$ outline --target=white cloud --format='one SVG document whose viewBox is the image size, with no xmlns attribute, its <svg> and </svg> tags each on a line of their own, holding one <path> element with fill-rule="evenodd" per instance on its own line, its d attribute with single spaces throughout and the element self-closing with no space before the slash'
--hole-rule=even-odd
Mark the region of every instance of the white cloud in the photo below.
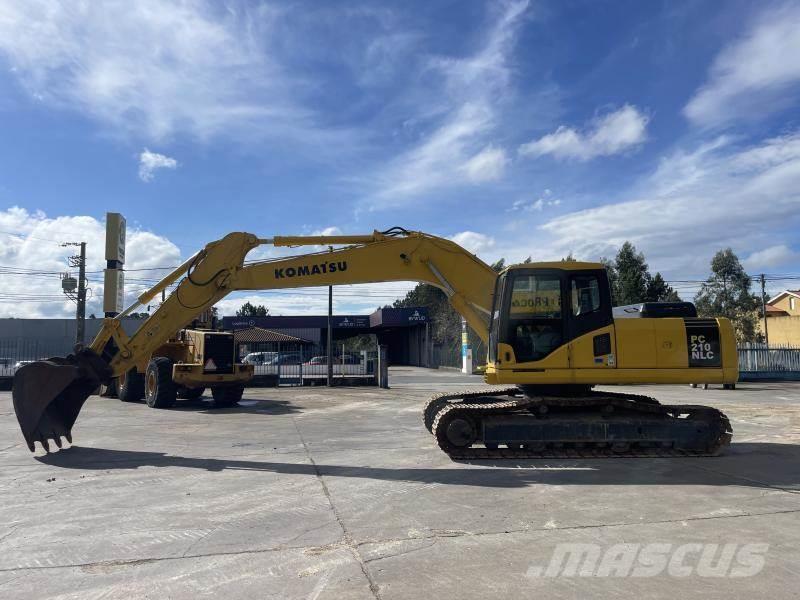
<svg viewBox="0 0 800 600">
<path fill-rule="evenodd" d="M 751 270 L 774 268 L 784 266 L 790 266 L 795 267 L 800 260 L 800 252 L 795 251 L 785 244 L 771 246 L 759 251 L 754 252 L 743 261 L 745 268 Z"/>
<path fill-rule="evenodd" d="M 573 250 L 577 256 L 594 257 L 611 254 L 626 240 L 630 240 L 645 253 L 655 269 L 678 271 L 681 275 L 706 273 L 711 256 L 721 248 L 730 246 L 743 257 L 752 254 L 763 259 L 779 254 L 778 247 L 796 243 L 796 233 L 800 216 L 800 131 L 762 141 L 749 147 L 735 147 L 730 140 L 722 138 L 700 146 L 694 152 L 679 151 L 664 159 L 656 171 L 640 183 L 632 193 L 636 199 L 570 213 L 549 221 L 540 228 L 550 239 L 542 240 L 556 255 Z"/>
<path fill-rule="evenodd" d="M 61 242 L 87 241 L 87 274 L 90 292 L 87 304 L 87 314 L 102 315 L 103 276 L 105 241 L 105 223 L 88 216 L 69 216 L 49 217 L 41 211 L 32 213 L 22 208 L 13 207 L 0 212 L 0 231 L 17 233 L 17 235 L 0 234 L 0 265 L 13 268 L 18 272 L 28 272 L 27 276 L 2 273 L 3 288 L 0 294 L 0 317 L 72 317 L 75 313 L 75 305 L 63 296 L 58 273 L 69 271 L 76 275 L 76 269 L 68 267 L 66 258 L 76 253 L 76 247 L 60 247 Z M 174 266 L 181 263 L 180 252 L 176 246 L 163 236 L 129 227 L 127 233 L 126 272 L 126 305 L 132 303 L 139 294 L 154 284 L 166 271 L 135 271 L 155 267 Z"/>
<path fill-rule="evenodd" d="M 340 228 L 336 226 L 330 226 L 321 229 L 315 230 L 309 235 L 314 236 L 338 236 L 343 234 Z"/>
<path fill-rule="evenodd" d="M 546 189 L 540 197 L 533 201 L 522 199 L 514 201 L 507 212 L 513 212 L 517 211 L 526 212 L 540 212 L 546 207 L 553 207 L 561 205 L 561 200 L 557 198 L 553 198 L 551 190 Z"/>
<path fill-rule="evenodd" d="M 177 168 L 178 164 L 175 159 L 158 153 L 151 152 L 146 148 L 141 153 L 139 157 L 139 169 L 138 173 L 141 180 L 145 182 L 151 182 L 157 169 L 168 169 L 173 170 Z"/>
<path fill-rule="evenodd" d="M 686 105 L 684 112 L 691 121 L 703 125 L 719 125 L 734 119 L 758 119 L 784 107 L 796 99 L 796 86 L 800 81 L 800 16 L 800 5 L 791 4 L 764 12 L 745 35 L 722 50 L 715 59 L 710 70 L 708 81 L 699 89 Z"/>
<path fill-rule="evenodd" d="M 53 3 L 45 0 L 0 3 L 0 57 L 5 54 L 14 76 L 31 96 L 44 104 L 72 109 L 110 126 L 112 130 L 158 141 L 182 132 L 204 139 L 216 135 L 271 135 L 306 140 L 312 130 L 317 144 L 323 134 L 314 114 L 303 107 L 299 97 L 306 84 L 287 72 L 273 58 L 266 45 L 273 39 L 277 11 L 264 4 L 254 7 L 201 0 L 194 2 L 162 2 L 158 0 Z"/>
<path fill-rule="evenodd" d="M 619 153 L 639 145 L 646 140 L 646 129 L 649 118 L 634 106 L 626 104 L 618 110 L 595 118 L 587 129 L 582 132 L 568 126 L 560 126 L 555 132 L 520 146 L 518 150 L 520 156 L 536 157 L 546 155 L 551 155 L 559 159 L 573 159 L 584 161 L 601 156 L 607 156 Z"/>
<path fill-rule="evenodd" d="M 471 181 L 476 182 L 490 181 L 500 179 L 503 174 L 508 161 L 505 150 L 491 146 L 487 146 L 486 148 L 468 160 L 462 167 L 467 176 Z"/>
<path fill-rule="evenodd" d="M 528 0 L 508 3 L 494 23 L 489 27 L 485 43 L 477 53 L 465 58 L 433 58 L 427 66 L 428 71 L 441 74 L 444 89 L 436 89 L 426 103 L 426 107 L 441 106 L 443 115 L 418 144 L 391 163 L 370 182 L 378 191 L 370 198 L 371 206 L 387 205 L 440 187 L 487 181 L 501 177 L 507 161 L 504 150 L 492 146 L 489 139 L 497 124 L 497 112 L 509 92 L 511 73 L 508 61 L 516 39 L 517 28 L 528 6 Z"/>
<path fill-rule="evenodd" d="M 0 316 L 25 318 L 46 317 L 73 318 L 76 306 L 62 294 L 59 273 L 70 271 L 74 276 L 76 270 L 67 266 L 67 257 L 76 253 L 75 247 L 61 248 L 61 241 L 87 241 L 87 274 L 90 290 L 86 313 L 102 316 L 103 277 L 105 238 L 105 223 L 88 216 L 72 216 L 50 217 L 40 211 L 32 213 L 22 208 L 14 207 L 0 212 L 0 231 L 18 234 L 0 233 L 0 271 L 3 284 L 0 294 Z M 126 263 L 126 306 L 132 304 L 138 296 L 164 276 L 169 271 L 149 269 L 178 266 L 183 259 L 178 248 L 166 237 L 129 226 L 127 234 Z M 233 293 L 217 304 L 224 314 L 232 314 L 246 301 L 268 305 L 272 314 L 327 314 L 327 289 L 318 287 L 258 292 Z M 337 286 L 334 290 L 334 309 L 339 314 L 366 314 L 405 295 L 416 284 L 412 282 L 388 282 L 384 283 Z M 263 257 L 252 251 L 248 258 L 273 258 L 316 251 L 320 247 L 294 248 L 278 248 L 266 245 Z M 327 227 L 311 235 L 336 235 L 341 233 L 337 227 Z M 8 273 L 8 267 L 23 274 L 15 275 Z"/>
<path fill-rule="evenodd" d="M 326 315 L 328 310 L 327 287 L 300 288 L 275 291 L 234 293 L 216 304 L 222 315 L 233 315 L 246 302 L 266 305 L 271 315 Z M 335 286 L 333 293 L 334 314 L 369 314 L 380 307 L 392 304 L 394 300 L 401 298 L 417 284 L 412 282 L 390 282 L 386 283 Z"/>
<path fill-rule="evenodd" d="M 475 254 L 479 254 L 487 251 L 494 247 L 496 241 L 491 237 L 484 234 L 471 231 L 464 231 L 453 235 L 449 239 L 466 249 Z"/>
</svg>

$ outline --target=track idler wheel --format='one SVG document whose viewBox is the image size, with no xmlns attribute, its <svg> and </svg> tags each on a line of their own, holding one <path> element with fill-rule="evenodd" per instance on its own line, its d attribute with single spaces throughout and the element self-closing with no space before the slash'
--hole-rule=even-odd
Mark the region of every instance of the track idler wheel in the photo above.
<svg viewBox="0 0 800 600">
<path fill-rule="evenodd" d="M 470 415 L 460 411 L 448 410 L 446 407 L 438 416 L 436 421 L 434 427 L 439 443 L 454 449 L 462 449 L 470 446 L 478 440 L 478 428 L 474 418 Z"/>
</svg>

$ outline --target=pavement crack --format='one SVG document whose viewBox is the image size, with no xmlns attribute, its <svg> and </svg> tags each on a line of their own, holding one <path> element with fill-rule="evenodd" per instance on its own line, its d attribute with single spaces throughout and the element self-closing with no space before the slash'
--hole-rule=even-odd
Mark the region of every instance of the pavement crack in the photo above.
<svg viewBox="0 0 800 600">
<path fill-rule="evenodd" d="M 228 556 L 240 556 L 253 555 L 294 550 L 301 550 L 306 551 L 316 547 L 302 546 L 292 546 L 280 545 L 274 547 L 239 550 L 227 552 L 215 552 L 168 556 L 122 559 L 76 563 L 57 564 L 53 565 L 19 566 L 0 568 L 0 572 L 31 571 L 60 569 L 106 567 L 106 568 L 134 566 L 145 564 L 199 558 L 210 558 Z"/>
<path fill-rule="evenodd" d="M 19 527 L 19 524 L 14 524 L 16 525 L 11 525 L 9 531 L 0 537 L 0 542 L 1 542 L 15 533 L 17 528 Z"/>
<path fill-rule="evenodd" d="M 369 563 L 381 560 L 403 556 L 423 550 L 427 549 L 435 545 L 439 540 L 441 536 L 432 536 L 428 538 L 420 538 L 423 539 L 430 540 L 430 543 L 421 546 L 397 553 L 378 556 L 370 559 L 366 559 L 364 563 Z M 448 537 L 454 537 L 453 535 Z"/>
<path fill-rule="evenodd" d="M 195 548 L 200 542 L 213 533 L 219 530 L 220 528 L 219 526 L 211 529 L 207 531 L 201 536 L 192 542 L 182 554 L 181 558 L 185 558 L 193 548 Z"/>
<path fill-rule="evenodd" d="M 334 517 L 342 530 L 343 534 L 342 542 L 349 550 L 358 563 L 363 574 L 366 579 L 373 597 L 377 600 L 381 599 L 379 588 L 369 572 L 365 561 L 359 550 L 358 545 L 347 528 L 337 508 L 336 507 L 321 471 L 316 463 L 300 430 L 296 418 L 292 420 L 298 436 L 306 453 L 306 457 L 313 466 L 317 480 L 319 481 L 323 492 L 333 513 Z"/>
<path fill-rule="evenodd" d="M 727 519 L 800 513 L 800 509 L 793 509 L 759 513 L 746 513 L 734 515 L 721 515 L 705 516 L 658 520 L 609 523 L 547 527 L 537 527 L 511 528 L 500 531 L 482 531 L 478 532 L 458 531 L 437 532 L 433 530 L 430 534 L 407 538 L 394 538 L 374 540 L 364 540 L 358 543 L 359 546 L 365 545 L 410 542 L 414 540 L 423 540 L 453 538 L 494 536 L 523 533 L 538 533 L 556 531 L 562 531 L 609 528 L 664 524 Z M 379 558 L 374 558 L 365 562 L 371 562 Z M 382 556 L 381 558 L 388 558 L 391 556 Z"/>
</svg>

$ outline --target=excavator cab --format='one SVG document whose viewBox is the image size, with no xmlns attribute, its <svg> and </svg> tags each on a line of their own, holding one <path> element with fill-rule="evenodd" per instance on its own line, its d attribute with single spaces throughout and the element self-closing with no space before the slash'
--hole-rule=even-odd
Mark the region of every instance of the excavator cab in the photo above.
<svg viewBox="0 0 800 600">
<path fill-rule="evenodd" d="M 613 322 L 611 293 L 607 273 L 602 263 L 563 263 L 540 263 L 534 268 L 520 266 L 507 268 L 497 279 L 490 325 L 489 362 L 497 368 L 519 368 L 519 363 L 536 363 L 550 369 L 569 369 L 570 363 L 566 345 L 590 332 L 599 332 L 598 349 L 610 345 L 610 334 L 606 330 Z M 609 349 L 604 355 L 613 354 Z"/>
</svg>

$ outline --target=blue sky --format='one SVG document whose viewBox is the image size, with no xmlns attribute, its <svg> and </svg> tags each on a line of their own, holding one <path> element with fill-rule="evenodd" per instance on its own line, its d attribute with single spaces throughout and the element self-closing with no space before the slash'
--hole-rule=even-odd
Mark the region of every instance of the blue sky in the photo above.
<svg viewBox="0 0 800 600">
<path fill-rule="evenodd" d="M 122 211 L 130 225 L 129 269 L 175 264 L 205 242 L 237 229 L 265 236 L 329 231 L 362 232 L 398 225 L 454 238 L 487 260 L 555 259 L 571 252 L 583 260 L 612 255 L 625 239 L 633 241 L 669 280 L 703 279 L 714 250 L 731 245 L 752 273 L 798 274 L 800 209 L 800 7 L 796 3 L 523 1 L 329 2 L 29 2 L 0 1 L 0 235 L 0 266 L 33 271 L 63 271 L 66 252 L 55 242 L 81 238 L 90 242 L 90 268 L 102 269 L 102 222 L 106 211 Z M 66 315 L 73 309 L 58 298 L 58 278 L 35 272 L 36 277 L 6 274 L 0 316 Z M 408 286 L 391 284 L 354 288 L 342 294 L 336 309 L 360 312 L 389 301 Z M 260 296 L 277 313 L 324 311 L 324 293 L 304 291 Z M 129 277 L 131 297 L 155 272 Z M 244 297 L 227 300 L 222 310 L 231 311 Z M 682 294 L 690 299 L 697 286 L 683 285 Z M 101 286 L 92 284 L 96 311 Z"/>
</svg>

